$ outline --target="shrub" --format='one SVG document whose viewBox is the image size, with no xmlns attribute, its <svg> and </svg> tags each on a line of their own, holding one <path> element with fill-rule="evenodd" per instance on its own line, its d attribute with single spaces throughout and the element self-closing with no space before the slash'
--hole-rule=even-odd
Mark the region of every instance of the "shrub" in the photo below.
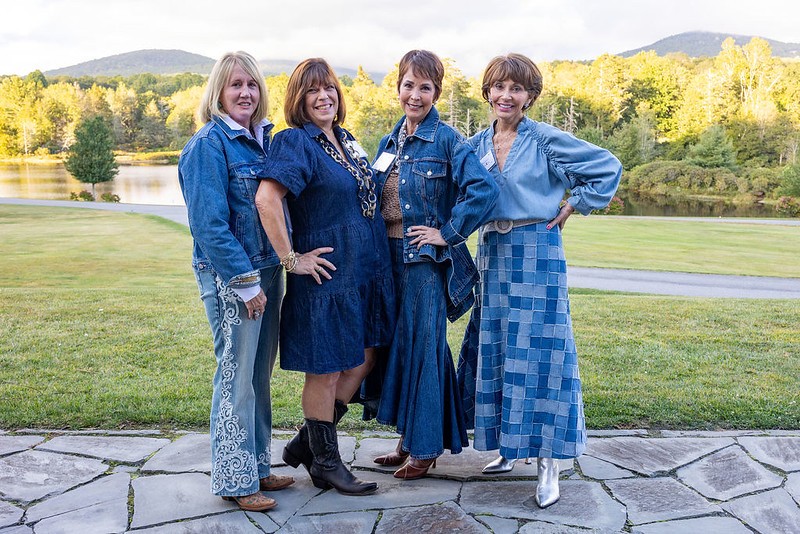
<svg viewBox="0 0 800 534">
<path fill-rule="evenodd" d="M 600 210 L 594 210 L 593 213 L 601 215 L 621 215 L 624 211 L 625 204 L 623 200 L 618 196 L 614 196 L 608 205 L 604 209 Z"/>
<path fill-rule="evenodd" d="M 106 192 L 101 195 L 101 200 L 105 202 L 119 203 L 120 199 L 119 195 L 112 193 L 111 193 Z"/>
<path fill-rule="evenodd" d="M 776 210 L 779 214 L 790 217 L 796 217 L 800 215 L 800 201 L 794 197 L 788 196 L 781 196 L 775 207 Z"/>
<path fill-rule="evenodd" d="M 90 191 L 84 190 L 78 193 L 70 192 L 70 200 L 79 201 L 94 201 L 95 199 L 94 195 Z"/>
</svg>

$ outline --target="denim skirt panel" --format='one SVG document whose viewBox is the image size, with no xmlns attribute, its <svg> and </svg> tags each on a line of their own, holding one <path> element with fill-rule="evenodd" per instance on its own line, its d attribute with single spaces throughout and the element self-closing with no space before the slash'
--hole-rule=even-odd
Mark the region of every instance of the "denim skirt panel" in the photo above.
<svg viewBox="0 0 800 534">
<path fill-rule="evenodd" d="M 452 355 L 447 342 L 446 297 L 446 271 L 444 266 L 433 262 L 403 263 L 403 239 L 389 239 L 397 299 L 397 324 L 387 361 L 377 418 L 383 424 L 395 425 L 399 433 L 403 435 L 403 449 L 416 458 L 423 459 L 436 458 L 446 449 L 457 455 L 468 442 L 465 421 Z"/>
<path fill-rule="evenodd" d="M 477 263 L 481 276 L 478 303 L 473 310 L 465 336 L 459 363 L 459 379 L 469 419 L 474 420 L 475 434 L 474 445 L 477 450 L 498 450 L 506 459 L 542 457 L 562 459 L 579 457 L 585 449 L 586 434 L 581 385 L 569 307 L 566 266 L 559 227 L 546 230 L 546 222 L 513 228 L 509 233 L 486 232 L 479 239 Z"/>
<path fill-rule="evenodd" d="M 294 231 L 293 242 L 296 252 L 307 252 L 323 246 L 334 247 L 334 252 L 322 256 L 335 264 L 336 270 L 330 272 L 332 279 L 318 285 L 311 276 L 287 274 L 287 293 L 282 312 L 280 351 L 280 368 L 314 374 L 327 374 L 357 367 L 364 362 L 364 349 L 388 345 L 391 340 L 395 319 L 394 289 L 385 226 L 378 213 L 374 219 L 364 218 L 359 211 L 349 223 L 330 227 L 312 232 Z"/>
<path fill-rule="evenodd" d="M 211 452 L 211 489 L 214 494 L 224 496 L 239 496 L 251 494 L 259 490 L 259 479 L 269 476 L 271 460 L 270 454 L 272 423 L 270 392 L 270 378 L 277 354 L 279 314 L 284 288 L 282 267 L 274 266 L 260 270 L 261 286 L 268 298 L 263 316 L 256 320 L 248 319 L 245 303 L 229 288 L 223 285 L 222 281 L 212 268 L 195 271 L 200 294 L 212 332 L 217 365 L 214 377 L 210 422 Z"/>
</svg>

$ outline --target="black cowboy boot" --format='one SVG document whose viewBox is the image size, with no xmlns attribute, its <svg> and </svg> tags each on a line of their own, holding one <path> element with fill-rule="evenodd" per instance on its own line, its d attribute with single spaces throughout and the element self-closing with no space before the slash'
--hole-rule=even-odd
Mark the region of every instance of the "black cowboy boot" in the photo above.
<svg viewBox="0 0 800 534">
<path fill-rule="evenodd" d="M 304 423 L 299 429 L 297 434 L 286 444 L 282 455 L 283 461 L 296 469 L 301 463 L 309 473 L 314 458 L 309 445 L 307 425 Z M 336 426 L 348 410 L 348 406 L 343 402 L 337 399 L 334 406 L 334 412 L 333 422 Z"/>
<path fill-rule="evenodd" d="M 310 472 L 311 478 L 315 487 L 322 489 L 333 487 L 341 494 L 357 496 L 371 494 L 377 490 L 377 484 L 373 482 L 364 482 L 355 477 L 342 462 L 339 452 L 336 430 L 334 423 L 325 421 L 306 419 L 306 426 L 308 430 L 310 447 L 314 457 Z"/>
</svg>

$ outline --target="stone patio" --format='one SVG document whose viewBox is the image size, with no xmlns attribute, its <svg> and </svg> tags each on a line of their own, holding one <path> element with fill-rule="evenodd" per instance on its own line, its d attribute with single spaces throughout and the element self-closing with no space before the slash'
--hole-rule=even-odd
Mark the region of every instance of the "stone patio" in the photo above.
<svg viewBox="0 0 800 534">
<path fill-rule="evenodd" d="M 479 470 L 496 455 L 467 448 L 461 455 L 443 455 L 425 480 L 405 481 L 392 478 L 392 470 L 372 463 L 373 456 L 392 450 L 397 440 L 386 435 L 340 436 L 342 456 L 362 479 L 379 482 L 379 492 L 366 497 L 350 497 L 316 489 L 303 469 L 295 470 L 279 463 L 283 446 L 291 434 L 275 432 L 272 454 L 276 474 L 292 474 L 298 481 L 286 490 L 271 494 L 280 504 L 268 513 L 247 513 L 209 493 L 209 435 L 189 432 L 165 435 L 155 431 L 113 432 L 94 431 L 74 432 L 28 429 L 0 432 L 0 534 L 109 533 L 303 533 L 330 532 L 365 533 L 551 533 L 624 532 L 652 534 L 800 532 L 800 431 L 686 432 L 607 431 L 591 432 L 587 453 L 576 461 L 561 462 L 561 501 L 542 511 L 533 502 L 536 473 L 535 463 L 518 462 L 511 474 L 484 476 Z"/>
</svg>

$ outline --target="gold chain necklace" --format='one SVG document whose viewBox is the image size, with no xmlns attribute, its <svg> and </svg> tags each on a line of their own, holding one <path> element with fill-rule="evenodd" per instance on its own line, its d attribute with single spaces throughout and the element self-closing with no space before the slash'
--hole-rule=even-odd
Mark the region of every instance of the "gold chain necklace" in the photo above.
<svg viewBox="0 0 800 534">
<path fill-rule="evenodd" d="M 354 166 L 342 156 L 336 148 L 328 139 L 323 136 L 316 137 L 325 152 L 350 173 L 355 178 L 359 188 L 358 192 L 358 196 L 360 200 L 362 215 L 369 218 L 374 218 L 377 201 L 377 197 L 375 191 L 375 184 L 372 179 L 373 175 L 372 169 L 368 166 L 365 158 L 359 156 L 351 145 L 346 139 L 343 131 L 340 136 L 340 143 L 348 153 L 353 161 L 357 162 L 358 167 Z"/>
</svg>

